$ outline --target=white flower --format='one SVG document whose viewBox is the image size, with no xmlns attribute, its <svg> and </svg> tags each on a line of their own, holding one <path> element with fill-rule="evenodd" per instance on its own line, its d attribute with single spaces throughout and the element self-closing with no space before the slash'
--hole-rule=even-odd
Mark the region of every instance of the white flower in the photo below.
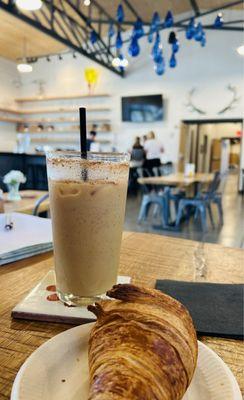
<svg viewBox="0 0 244 400">
<path fill-rule="evenodd" d="M 25 183 L 26 182 L 26 178 L 22 172 L 17 170 L 12 170 L 4 176 L 3 181 L 6 184 Z"/>
</svg>

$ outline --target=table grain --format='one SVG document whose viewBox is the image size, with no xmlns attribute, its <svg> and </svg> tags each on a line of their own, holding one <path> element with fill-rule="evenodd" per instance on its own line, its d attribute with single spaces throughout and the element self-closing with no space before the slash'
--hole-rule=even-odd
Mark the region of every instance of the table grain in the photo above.
<svg viewBox="0 0 244 400">
<path fill-rule="evenodd" d="M 193 241 L 150 234 L 126 232 L 123 237 L 120 264 L 120 274 L 130 275 L 133 283 L 150 287 L 154 287 L 156 279 L 170 279 L 190 281 L 199 281 L 226 283 L 243 283 L 244 250 L 238 249 L 226 248 L 220 245 L 201 243 Z M 11 320 L 11 310 L 42 278 L 53 266 L 52 252 L 19 261 L 0 268 L 0 394 L 0 400 L 9 399 L 13 382 L 17 372 L 22 364 L 31 353 L 48 339 L 61 332 L 70 328 L 72 326 L 56 323 L 50 323 L 15 320 Z M 243 373 L 244 361 L 244 349 L 243 342 L 239 340 L 226 339 L 209 337 L 201 337 L 200 339 L 211 348 L 223 359 L 233 372 L 244 395 L 244 377 Z M 197 269 L 198 252 L 205 259 L 204 271 Z"/>
</svg>

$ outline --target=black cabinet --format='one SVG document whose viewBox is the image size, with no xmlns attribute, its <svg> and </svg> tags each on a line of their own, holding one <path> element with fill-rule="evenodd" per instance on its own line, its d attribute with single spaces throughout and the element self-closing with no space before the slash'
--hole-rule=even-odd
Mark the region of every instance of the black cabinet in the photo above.
<svg viewBox="0 0 244 400">
<path fill-rule="evenodd" d="M 19 170 L 23 172 L 27 179 L 26 183 L 21 185 L 19 189 L 48 190 L 47 174 L 46 167 L 46 159 L 45 155 L 38 155 L 11 153 L 0 153 L 0 187 L 6 192 L 6 186 L 3 182 L 3 176 L 11 170 Z"/>
</svg>

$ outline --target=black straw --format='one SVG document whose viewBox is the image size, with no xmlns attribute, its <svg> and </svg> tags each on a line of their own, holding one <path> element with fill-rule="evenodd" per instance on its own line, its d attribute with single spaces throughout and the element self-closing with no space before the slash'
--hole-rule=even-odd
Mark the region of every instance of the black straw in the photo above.
<svg viewBox="0 0 244 400">
<path fill-rule="evenodd" d="M 87 159 L 87 136 L 86 117 L 86 109 L 85 107 L 81 107 L 80 109 L 79 107 L 80 125 L 80 144 L 81 154 L 81 158 L 86 159 Z"/>
</svg>

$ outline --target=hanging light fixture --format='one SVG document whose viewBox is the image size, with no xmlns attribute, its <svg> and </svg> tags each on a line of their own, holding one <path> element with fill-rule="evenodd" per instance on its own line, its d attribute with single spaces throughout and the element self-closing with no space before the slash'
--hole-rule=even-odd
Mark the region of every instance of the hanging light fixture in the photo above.
<svg viewBox="0 0 244 400">
<path fill-rule="evenodd" d="M 223 14 L 222 13 L 218 13 L 214 22 L 214 27 L 216 28 L 220 28 L 222 27 L 224 22 L 223 18 Z"/>
<path fill-rule="evenodd" d="M 29 11 L 32 11 L 39 10 L 42 6 L 43 5 L 42 0 L 16 0 L 16 4 L 18 8 Z"/>
<path fill-rule="evenodd" d="M 17 70 L 21 73 L 29 73 L 33 71 L 33 68 L 31 64 L 29 64 L 26 55 L 26 40 L 24 37 L 23 44 L 23 58 L 18 62 L 17 66 Z"/>
</svg>

